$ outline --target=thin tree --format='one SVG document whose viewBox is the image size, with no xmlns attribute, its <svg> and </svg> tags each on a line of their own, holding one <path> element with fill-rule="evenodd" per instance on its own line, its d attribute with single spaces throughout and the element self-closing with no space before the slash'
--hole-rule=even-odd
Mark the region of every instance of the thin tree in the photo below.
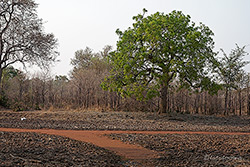
<svg viewBox="0 0 250 167">
<path fill-rule="evenodd" d="M 245 77 L 245 72 L 243 68 L 250 62 L 244 60 L 244 57 L 249 54 L 244 50 L 246 46 L 240 47 L 236 44 L 236 48 L 231 50 L 233 51 L 228 55 L 225 53 L 223 49 L 221 49 L 222 53 L 223 53 L 223 57 L 220 62 L 219 69 L 219 75 L 223 85 L 225 89 L 225 102 L 224 115 L 229 115 L 228 110 L 231 110 L 231 91 L 239 89 L 242 84 L 240 84 Z"/>
</svg>

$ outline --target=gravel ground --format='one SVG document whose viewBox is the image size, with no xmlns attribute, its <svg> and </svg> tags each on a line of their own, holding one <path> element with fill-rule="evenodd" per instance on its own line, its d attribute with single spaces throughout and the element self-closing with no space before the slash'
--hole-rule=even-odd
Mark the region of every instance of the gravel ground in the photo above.
<svg viewBox="0 0 250 167">
<path fill-rule="evenodd" d="M 211 166 L 238 166 L 245 167 L 250 166 L 250 136 L 248 135 L 241 136 L 219 135 L 180 135 L 176 134 L 158 135 L 132 134 L 110 134 L 109 137 L 133 144 L 140 145 L 148 149 L 154 150 L 160 153 L 161 157 L 152 161 L 147 162 L 148 166 L 193 166 L 195 167 L 202 166 L 206 167 Z"/>
<path fill-rule="evenodd" d="M 174 114 L 169 116 L 165 115 L 158 115 L 154 113 L 145 113 L 137 112 L 139 113 L 121 112 L 95 112 L 87 111 L 89 112 L 77 111 L 32 111 L 20 112 L 4 111 L 0 111 L 0 127 L 13 128 L 21 128 L 38 129 L 42 128 L 59 129 L 70 129 L 93 130 L 172 130 L 177 131 L 175 130 L 202 131 L 227 131 L 250 132 L 250 116 L 239 117 L 237 116 L 227 117 L 205 116 L 196 115 Z M 25 121 L 20 119 L 26 117 Z"/>
<path fill-rule="evenodd" d="M 31 133 L 20 133 L 4 132 L 0 132 L 0 166 L 40 166 L 102 166 L 100 167 L 107 166 L 109 167 L 114 166 L 130 166 L 134 162 L 124 161 L 118 156 L 109 151 L 91 144 L 86 143 L 59 136 L 41 134 Z"/>
</svg>

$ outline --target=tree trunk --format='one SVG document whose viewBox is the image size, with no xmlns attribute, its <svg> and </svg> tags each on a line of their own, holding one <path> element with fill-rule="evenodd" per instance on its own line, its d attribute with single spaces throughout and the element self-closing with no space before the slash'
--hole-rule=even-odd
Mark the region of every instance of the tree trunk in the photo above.
<svg viewBox="0 0 250 167">
<path fill-rule="evenodd" d="M 227 113 L 227 109 L 228 95 L 228 90 L 226 90 L 225 98 L 225 102 L 224 115 L 227 115 L 228 111 Z"/>
<path fill-rule="evenodd" d="M 207 109 L 207 103 L 208 97 L 207 96 L 207 92 L 205 92 L 204 95 L 204 114 L 208 114 Z"/>
<path fill-rule="evenodd" d="M 217 94 L 217 113 L 218 115 L 221 111 L 221 102 L 219 94 Z"/>
<path fill-rule="evenodd" d="M 242 107 L 241 94 L 241 90 L 239 90 L 238 94 L 239 92 L 238 96 L 239 100 L 238 98 L 239 102 L 239 114 L 241 117 L 242 113 Z"/>
<path fill-rule="evenodd" d="M 83 107 L 81 106 L 82 102 L 82 89 L 81 84 L 79 84 L 78 89 L 78 96 L 77 94 L 78 98 L 77 96 L 78 100 L 78 107 L 81 107 L 79 106 Z"/>
<path fill-rule="evenodd" d="M 249 87 L 250 89 L 249 84 L 249 79 L 250 79 L 248 76 L 247 90 L 247 115 L 250 115 L 250 96 Z"/>
<path fill-rule="evenodd" d="M 200 96 L 198 92 L 195 97 L 195 114 L 198 114 L 199 112 L 199 102 Z"/>
<path fill-rule="evenodd" d="M 232 108 L 232 100 L 231 91 L 229 91 L 228 100 L 228 116 L 231 112 Z"/>
<path fill-rule="evenodd" d="M 168 91 L 167 93 L 167 111 L 171 112 L 169 111 L 171 111 L 170 106 L 170 95 Z"/>
<path fill-rule="evenodd" d="M 166 112 L 167 106 L 167 100 L 166 102 L 167 98 L 168 87 L 166 85 L 162 85 L 160 92 L 160 104 L 159 113 L 166 113 L 167 111 Z"/>
<path fill-rule="evenodd" d="M 203 107 L 204 100 L 203 99 L 204 93 L 201 92 L 200 95 L 200 113 L 203 114 L 204 114 L 204 105 Z"/>
<path fill-rule="evenodd" d="M 188 99 L 189 99 L 187 90 L 185 90 L 185 104 L 184 102 L 185 106 L 184 104 L 185 109 L 185 113 L 190 114 L 189 106 L 189 102 Z"/>
<path fill-rule="evenodd" d="M 0 96 L 1 96 L 3 91 L 2 88 L 3 88 L 2 81 L 2 77 L 3 69 L 1 68 L 1 64 L 0 67 Z"/>
<path fill-rule="evenodd" d="M 250 94 L 248 93 L 247 107 L 247 115 L 250 115 Z M 248 87 L 248 89 L 249 89 L 249 88 Z"/>
</svg>

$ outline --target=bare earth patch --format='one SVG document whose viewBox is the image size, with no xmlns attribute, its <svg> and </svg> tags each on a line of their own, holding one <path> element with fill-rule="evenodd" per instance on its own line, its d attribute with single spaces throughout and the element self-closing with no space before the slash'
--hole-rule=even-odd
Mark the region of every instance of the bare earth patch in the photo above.
<svg viewBox="0 0 250 167">
<path fill-rule="evenodd" d="M 155 135 L 147 134 L 112 134 L 108 136 L 113 139 L 118 139 L 124 142 L 128 143 L 142 146 L 148 149 L 153 150 L 159 153 L 161 157 L 148 162 L 148 165 L 163 166 L 250 166 L 250 135 L 223 135 L 185 134 L 153 134 Z"/>
<path fill-rule="evenodd" d="M 78 141 L 63 137 L 58 136 L 35 133 L 22 133 L 4 132 L 0 132 L 0 166 L 121 166 L 123 162 L 120 157 L 109 151 L 91 144 Z"/>
<path fill-rule="evenodd" d="M 110 150 L 126 159 L 133 161 L 135 166 L 185 166 L 206 164 L 207 165 L 216 165 L 209 160 L 225 160 L 226 164 L 224 165 L 236 165 L 229 160 L 237 160 L 237 164 L 248 164 L 249 160 L 248 159 L 250 150 L 248 149 L 250 145 L 249 142 L 250 133 L 215 132 L 169 131 L 93 131 L 71 130 L 35 129 L 22 129 L 0 128 L 0 131 L 7 132 L 5 131 L 18 132 L 32 132 L 53 135 L 68 137 L 76 140 L 93 144 L 97 146 Z M 224 155 L 224 151 L 219 155 L 210 153 L 216 153 L 221 150 L 223 151 L 228 150 Z M 240 154 L 235 153 L 236 148 L 240 148 Z M 207 145 L 214 147 L 211 151 L 211 148 L 206 148 Z M 119 163 L 115 165 L 125 165 L 120 163 Z M 215 142 L 218 137 L 219 142 Z M 233 148 L 234 153 L 230 152 Z M 102 135 L 104 135 L 111 137 L 109 138 Z M 27 140 L 32 142 L 32 139 Z M 165 149 L 167 153 L 164 154 Z M 217 147 L 218 144 L 221 147 Z M 243 150 L 242 152 L 241 146 Z"/>
<path fill-rule="evenodd" d="M 119 112 L 93 112 L 89 111 L 85 112 L 77 111 L 57 111 L 53 112 L 39 111 L 22 112 L 0 111 L 0 127 L 13 128 L 39 129 L 43 128 L 52 129 L 64 129 L 87 130 L 146 130 L 153 131 L 157 130 L 190 131 L 225 131 L 250 132 L 250 117 L 245 116 L 245 117 L 232 116 L 227 118 L 223 117 L 207 116 L 194 115 L 176 114 L 172 114 L 171 116 L 163 115 L 158 115 L 154 113 L 145 113 L 137 112 L 139 113 Z M 22 121 L 21 118 L 25 117 L 26 119 Z"/>
<path fill-rule="evenodd" d="M 191 115 L 174 114 L 170 116 L 162 115 L 157 115 L 153 113 L 102 112 L 76 112 L 62 111 L 50 112 L 40 111 L 22 112 L 0 111 L 0 128 L 4 131 L 20 132 L 18 133 L 0 132 L 0 155 L 1 153 L 0 165 L 5 166 L 41 166 L 131 166 L 250 166 L 250 117 L 232 117 L 226 118 L 222 117 Z M 51 162 L 53 156 L 59 157 Z M 45 147 L 45 151 L 37 149 Z M 8 128 L 20 128 L 16 130 Z M 40 134 L 32 133 L 26 132 L 37 132 Z"/>
</svg>

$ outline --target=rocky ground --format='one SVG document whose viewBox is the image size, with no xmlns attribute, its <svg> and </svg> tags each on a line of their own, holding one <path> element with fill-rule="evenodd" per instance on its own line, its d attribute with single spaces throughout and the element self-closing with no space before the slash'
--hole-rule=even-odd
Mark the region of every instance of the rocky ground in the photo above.
<svg viewBox="0 0 250 167">
<path fill-rule="evenodd" d="M 131 165 L 132 162 L 122 160 L 120 157 L 109 151 L 91 144 L 86 143 L 78 141 L 63 137 L 50 135 L 31 133 L 20 133 L 4 132 L 0 132 L 0 166 L 40 166 L 99 166 L 103 167 L 104 166 L 124 166 Z"/>
<path fill-rule="evenodd" d="M 236 116 L 226 117 L 204 116 L 196 115 L 174 114 L 169 116 L 165 115 L 160 115 L 153 113 L 147 113 L 109 112 L 95 112 L 87 111 L 89 112 L 73 111 L 32 111 L 20 112 L 4 111 L 0 111 L 0 127 L 24 128 L 37 129 L 43 128 L 62 129 L 70 129 L 93 130 L 168 130 L 209 131 L 227 131 L 250 132 L 250 116 L 240 117 Z M 26 118 L 22 120 L 21 118 Z"/>
<path fill-rule="evenodd" d="M 202 166 L 208 167 L 209 166 L 238 166 L 245 167 L 250 166 L 250 135 L 239 136 L 221 135 L 202 135 L 198 134 L 194 135 L 180 135 L 176 134 L 158 135 L 132 134 L 112 134 L 108 136 L 113 139 L 118 139 L 124 142 L 127 142 L 131 144 L 136 144 L 155 151 L 160 153 L 161 157 L 148 162 L 148 166 L 187 166 L 191 166 L 195 167 Z"/>
<path fill-rule="evenodd" d="M 158 115 L 154 113 L 139 113 L 117 112 L 101 112 L 59 111 L 30 111 L 22 112 L 0 111 L 0 127 L 11 128 L 16 128 L 39 129 L 43 128 L 54 129 L 70 129 L 93 130 L 169 130 L 180 131 L 216 131 L 231 132 L 235 131 L 242 132 L 250 132 L 250 117 L 245 116 L 241 117 L 236 116 L 228 117 L 203 116 L 197 115 L 173 114 L 169 116 L 165 115 Z M 146 161 L 147 166 L 250 166 L 250 135 L 235 136 L 225 135 L 179 135 L 175 134 L 159 135 L 131 134 L 112 134 L 109 137 L 133 144 L 137 144 L 149 149 L 154 150 L 160 154 L 160 158 Z M 140 166 L 138 163 L 124 160 L 120 157 L 115 155 L 111 152 L 93 145 L 63 137 L 30 133 L 20 133 L 0 132 L 0 166 Z"/>
</svg>

